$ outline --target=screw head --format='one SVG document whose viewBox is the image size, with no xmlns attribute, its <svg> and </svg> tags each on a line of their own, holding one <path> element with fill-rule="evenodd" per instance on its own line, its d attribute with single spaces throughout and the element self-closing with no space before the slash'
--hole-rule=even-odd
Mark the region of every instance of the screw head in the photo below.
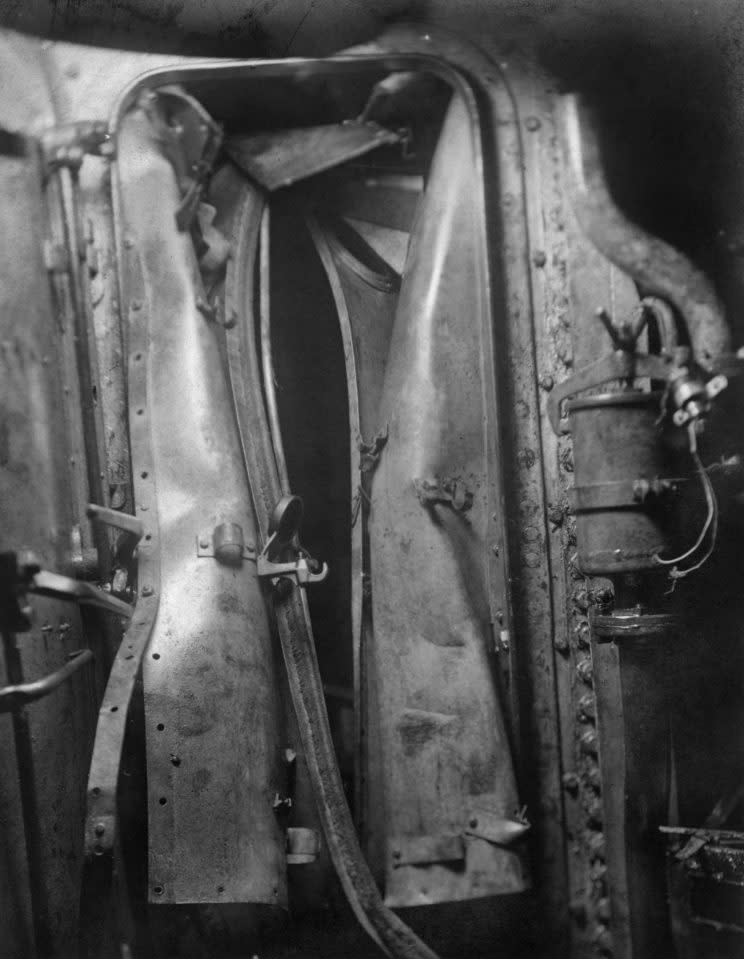
<svg viewBox="0 0 744 959">
<path fill-rule="evenodd" d="M 142 596 L 147 597 L 152 596 L 154 592 L 153 586 L 147 585 L 142 587 L 141 594 Z"/>
<path fill-rule="evenodd" d="M 103 823 L 100 822 L 95 825 L 94 831 L 96 836 L 103 836 L 105 832 L 105 827 Z"/>
</svg>

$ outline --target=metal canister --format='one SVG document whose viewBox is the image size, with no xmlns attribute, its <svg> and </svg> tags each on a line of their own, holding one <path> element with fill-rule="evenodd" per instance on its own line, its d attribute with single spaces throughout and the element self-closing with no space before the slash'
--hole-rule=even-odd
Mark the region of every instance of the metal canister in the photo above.
<svg viewBox="0 0 744 959">
<path fill-rule="evenodd" d="M 573 400 L 568 404 L 574 447 L 575 486 L 571 493 L 571 507 L 576 517 L 579 565 L 586 575 L 607 575 L 655 568 L 654 556 L 666 550 L 673 538 L 675 504 L 681 481 L 674 478 L 673 457 L 658 424 L 661 393 L 629 390 L 600 394 Z"/>
</svg>

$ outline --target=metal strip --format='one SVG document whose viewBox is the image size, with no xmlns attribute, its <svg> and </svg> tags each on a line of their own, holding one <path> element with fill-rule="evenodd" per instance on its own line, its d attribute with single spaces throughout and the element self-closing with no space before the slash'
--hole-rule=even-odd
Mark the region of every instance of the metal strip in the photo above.
<svg viewBox="0 0 744 959">
<path fill-rule="evenodd" d="M 660 480 L 629 480 L 601 483 L 584 486 L 575 486 L 569 491 L 568 500 L 571 511 L 575 513 L 597 510 L 629 508 L 640 509 L 647 509 L 667 503 L 679 491 L 679 485 L 688 481 L 684 479 L 668 479 Z"/>
<path fill-rule="evenodd" d="M 363 760 L 361 653 L 362 637 L 362 625 L 365 525 L 362 518 L 361 487 L 362 478 L 359 469 L 354 466 L 352 456 L 351 483 L 351 504 L 358 502 L 359 515 L 351 517 L 351 600 L 354 709 L 355 810 L 358 824 L 363 804 L 362 786 Z M 362 433 L 359 404 L 359 389 L 356 356 L 348 307 L 341 282 L 326 235 L 314 218 L 308 218 L 308 227 L 328 279 L 336 309 L 344 352 L 346 371 L 349 414 L 350 437 L 352 445 L 361 441 Z"/>
<path fill-rule="evenodd" d="M 85 827 L 85 858 L 81 896 L 81 956 L 93 958 L 100 955 L 113 893 L 117 839 L 117 787 L 128 713 L 137 676 L 157 615 L 160 593 L 159 529 L 151 427 L 148 403 L 148 366 L 149 314 L 138 256 L 127 239 L 123 210 L 119 209 L 118 246 L 123 269 L 123 307 L 129 321 L 129 353 L 128 384 L 130 437 L 137 514 L 141 516 L 145 530 L 137 551 L 137 575 L 138 597 L 132 621 L 122 640 L 114 660 L 101 706 L 89 773 Z"/>
<path fill-rule="evenodd" d="M 462 834 L 456 834 L 391 837 L 388 841 L 389 853 L 392 863 L 392 868 L 396 869 L 408 865 L 429 865 L 433 863 L 449 863 L 461 865 L 466 859 L 466 845 Z"/>
</svg>

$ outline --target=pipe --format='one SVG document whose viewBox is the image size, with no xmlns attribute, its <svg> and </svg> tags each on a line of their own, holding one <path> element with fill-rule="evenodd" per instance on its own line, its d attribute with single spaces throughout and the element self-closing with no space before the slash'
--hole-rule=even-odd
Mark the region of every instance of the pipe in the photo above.
<svg viewBox="0 0 744 959">
<path fill-rule="evenodd" d="M 560 121 L 572 206 L 581 229 L 602 254 L 632 277 L 644 294 L 651 294 L 668 301 L 685 320 L 695 358 L 703 367 L 710 368 L 715 358 L 731 349 L 730 335 L 720 302 L 707 277 L 683 254 L 628 219 L 614 202 L 605 178 L 595 118 L 585 101 L 575 93 L 562 98 Z"/>
</svg>

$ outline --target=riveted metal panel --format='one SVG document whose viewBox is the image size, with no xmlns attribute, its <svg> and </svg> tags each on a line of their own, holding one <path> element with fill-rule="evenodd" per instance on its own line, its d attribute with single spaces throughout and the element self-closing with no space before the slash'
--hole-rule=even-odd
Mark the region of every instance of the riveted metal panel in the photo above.
<svg viewBox="0 0 744 959">
<path fill-rule="evenodd" d="M 388 829 L 397 836 L 463 831 L 472 799 L 485 796 L 505 819 L 515 816 L 519 805 L 503 711 L 495 684 L 488 581 L 490 532 L 500 517 L 493 494 L 499 482 L 488 456 L 497 434 L 484 366 L 490 366 L 490 314 L 477 190 L 473 186 L 473 169 L 480 165 L 479 147 L 464 100 L 454 96 L 447 113 L 416 222 L 393 331 L 380 415 L 390 434 L 373 477 L 369 520 L 373 633 L 368 654 L 371 681 L 376 687 L 381 756 L 381 792 Z M 465 869 L 458 872 L 435 864 L 411 876 L 412 867 L 386 870 L 386 901 L 395 906 L 428 904 L 520 891 L 528 884 L 517 852 L 477 838 L 469 839 Z M 462 484 L 466 496 L 445 505 L 417 495 L 417 484 L 445 485 Z"/>
<path fill-rule="evenodd" d="M 284 839 L 272 805 L 280 783 L 280 744 L 276 682 L 267 613 L 254 565 L 249 560 L 233 567 L 198 554 L 196 535 L 225 521 L 241 525 L 246 543 L 256 543 L 256 531 L 215 332 L 195 303 L 201 293 L 190 236 L 177 232 L 173 215 L 179 200 L 173 171 L 151 138 L 144 113 L 136 107 L 121 123 L 118 158 L 124 243 L 138 249 L 146 276 L 150 324 L 148 408 L 133 409 L 133 416 L 150 418 L 160 527 L 161 597 L 158 616 L 143 667 L 148 770 L 149 892 L 151 902 L 248 902 L 280 905 L 286 902 Z M 148 504 L 136 502 L 137 512 L 146 511 Z"/>
</svg>

